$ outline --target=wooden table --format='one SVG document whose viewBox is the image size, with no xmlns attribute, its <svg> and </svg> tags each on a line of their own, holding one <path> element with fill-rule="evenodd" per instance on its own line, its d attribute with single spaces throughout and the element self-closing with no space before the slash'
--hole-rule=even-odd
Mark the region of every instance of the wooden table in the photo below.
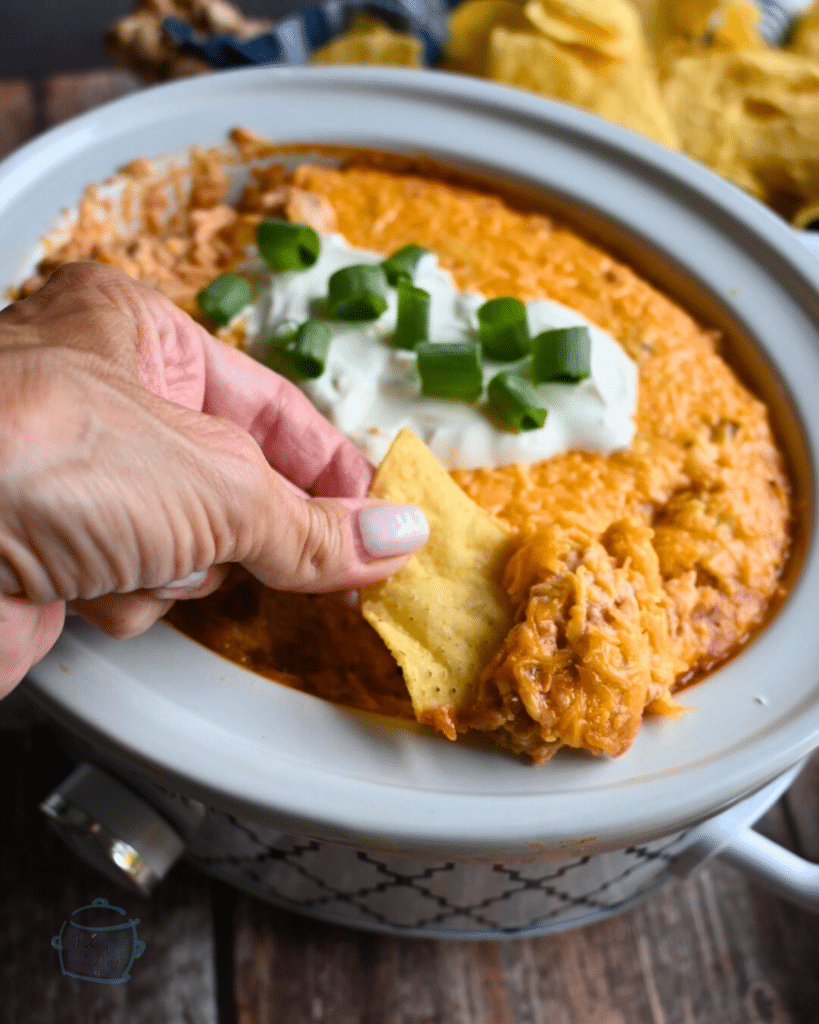
<svg viewBox="0 0 819 1024">
<path fill-rule="evenodd" d="M 819 916 L 802 913 L 716 861 L 685 881 L 675 880 L 648 901 L 610 921 L 550 938 L 476 944 L 381 937 L 295 917 L 250 899 L 183 866 L 177 866 L 148 901 L 131 896 L 80 863 L 49 832 L 35 807 L 72 767 L 44 724 L 0 736 L 0 1024 L 423 1024 L 819 1024 Z M 102 986 L 62 976 L 50 939 L 74 910 L 101 895 L 139 919 L 138 934 L 147 947 L 126 985 Z M 104 70 L 49 77 L 37 82 L 0 80 L 0 157 L 46 127 L 139 86 L 135 80 L 120 71 Z M 782 801 L 764 818 L 759 830 L 808 858 L 819 861 L 819 758 L 815 758 Z"/>
</svg>

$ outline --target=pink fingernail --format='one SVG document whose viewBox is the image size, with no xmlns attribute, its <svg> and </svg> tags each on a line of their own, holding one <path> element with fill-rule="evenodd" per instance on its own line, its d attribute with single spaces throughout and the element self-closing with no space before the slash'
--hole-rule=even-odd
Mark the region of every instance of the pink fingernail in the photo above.
<svg viewBox="0 0 819 1024">
<path fill-rule="evenodd" d="M 358 527 L 364 549 L 371 558 L 382 558 L 412 553 L 420 547 L 429 539 L 429 526 L 423 511 L 415 505 L 382 505 L 361 509 L 358 514 Z"/>
</svg>

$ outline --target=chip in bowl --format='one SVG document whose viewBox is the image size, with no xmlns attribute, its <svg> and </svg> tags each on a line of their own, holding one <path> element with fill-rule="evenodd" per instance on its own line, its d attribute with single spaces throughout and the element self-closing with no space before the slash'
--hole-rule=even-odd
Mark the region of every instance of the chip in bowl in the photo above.
<svg viewBox="0 0 819 1024">
<path fill-rule="evenodd" d="M 168 618 L 184 632 L 232 660 L 283 684 L 362 710 L 417 717 L 451 737 L 475 730 L 503 749 L 542 763 L 564 745 L 616 757 L 627 749 L 646 715 L 679 716 L 676 693 L 743 648 L 776 609 L 791 543 L 792 491 L 763 402 L 747 391 L 720 355 L 720 336 L 626 265 L 535 205 L 424 158 L 326 148 L 319 163 L 238 130 L 231 151 L 193 151 L 188 168 L 128 166 L 118 199 L 138 215 L 139 240 L 118 234 L 107 196 L 90 188 L 67 235 L 47 240 L 47 255 L 20 294 L 29 293 L 55 265 L 77 258 L 103 258 L 162 290 L 187 309 L 202 278 L 246 271 L 278 301 L 278 315 L 301 323 L 327 291 L 336 259 L 381 266 L 408 248 L 428 250 L 412 271 L 444 310 L 445 344 L 465 332 L 464 348 L 475 349 L 483 300 L 519 300 L 534 315 L 562 316 L 555 329 L 585 320 L 590 333 L 633 362 L 638 385 L 629 437 L 613 433 L 604 446 L 589 444 L 586 435 L 538 456 L 508 449 L 540 434 L 497 426 L 483 405 L 432 397 L 446 412 L 430 431 L 431 406 L 419 403 L 417 354 L 393 347 L 397 319 L 368 327 L 348 326 L 334 337 L 323 377 L 300 384 L 333 418 L 361 408 L 359 384 L 369 389 L 368 418 L 356 436 L 394 438 L 391 425 L 412 422 L 449 473 L 412 434 L 399 437 L 375 479 L 375 497 L 425 508 L 433 539 L 396 577 L 363 593 L 365 615 L 332 598 L 273 592 L 235 570 L 218 593 L 197 602 L 178 602 Z M 247 230 L 271 215 L 296 217 L 331 209 L 333 228 L 323 228 L 322 258 L 301 273 L 259 278 L 261 256 L 248 257 Z M 561 410 L 590 410 L 588 386 L 602 399 L 615 377 L 595 373 L 547 402 L 546 430 L 560 422 Z M 243 346 L 277 325 L 261 318 L 273 303 L 260 301 L 255 328 L 243 316 L 216 330 L 220 339 Z M 454 421 L 462 405 L 492 441 L 467 463 L 450 460 L 468 450 Z M 414 397 L 397 419 L 378 420 L 382 380 Z M 183 208 L 158 219 L 156 198 L 180 177 L 188 181 Z M 230 206 L 227 171 L 250 160 L 243 192 Z"/>
<path fill-rule="evenodd" d="M 482 509 L 458 487 L 422 441 L 407 428 L 399 434 L 374 476 L 370 496 L 397 503 L 415 503 L 424 510 L 430 525 L 430 539 L 399 573 L 361 591 L 361 612 L 381 636 L 402 669 L 418 720 L 438 727 L 449 739 L 455 739 L 454 714 L 467 703 L 480 673 L 510 629 L 513 621 L 510 600 L 501 583 L 512 531 Z"/>
</svg>

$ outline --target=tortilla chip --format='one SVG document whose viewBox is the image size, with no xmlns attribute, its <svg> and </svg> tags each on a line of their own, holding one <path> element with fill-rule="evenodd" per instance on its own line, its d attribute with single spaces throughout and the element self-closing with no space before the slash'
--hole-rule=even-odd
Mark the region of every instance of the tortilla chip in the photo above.
<svg viewBox="0 0 819 1024">
<path fill-rule="evenodd" d="M 819 3 L 815 3 L 810 11 L 803 17 L 797 20 L 794 30 L 791 49 L 795 52 L 819 61 Z"/>
<path fill-rule="evenodd" d="M 601 45 L 632 37 L 639 22 L 639 17 L 634 7 L 625 0 L 606 0 L 605 4 L 597 0 L 538 0 L 545 15 L 564 24 L 567 28 L 571 27 L 582 37 L 591 41 L 596 41 Z"/>
<path fill-rule="evenodd" d="M 761 197 L 760 187 L 747 167 L 743 164 L 738 151 L 736 135 L 741 117 L 739 103 L 731 102 L 724 94 L 723 76 L 729 60 L 725 55 L 709 57 L 686 57 L 675 62 L 673 71 L 665 83 L 663 93 L 667 108 L 677 130 L 683 151 L 710 167 L 750 193 Z"/>
<path fill-rule="evenodd" d="M 558 2 L 551 0 L 530 0 L 525 7 L 526 17 L 538 31 L 555 42 L 570 47 L 585 47 L 613 59 L 631 59 L 640 56 L 642 37 L 642 27 L 636 9 L 621 0 L 609 0 L 604 4 L 587 0 L 565 0 Z"/>
<path fill-rule="evenodd" d="M 753 0 L 668 0 L 657 7 L 652 40 L 660 72 L 663 77 L 670 72 L 675 62 L 683 57 L 748 49 L 764 49 L 768 47 L 758 29 L 761 14 L 759 5 Z"/>
<path fill-rule="evenodd" d="M 346 30 L 346 34 L 362 34 L 378 30 L 385 30 L 392 31 L 392 28 L 388 22 L 374 14 L 365 10 L 361 10 L 352 12 L 347 23 Z"/>
<path fill-rule="evenodd" d="M 789 220 L 804 203 L 819 198 L 819 62 L 781 50 L 745 50 L 732 53 L 687 58 L 677 61 L 664 89 L 665 102 L 677 128 L 684 151 L 766 202 Z"/>
<path fill-rule="evenodd" d="M 815 231 L 819 224 L 819 201 L 811 201 L 800 208 L 792 218 L 792 223 L 795 228 L 803 230 L 810 228 Z"/>
<path fill-rule="evenodd" d="M 645 31 L 649 31 L 653 27 L 656 22 L 658 14 L 658 8 L 664 4 L 664 0 L 632 0 L 632 4 L 641 20 Z"/>
<path fill-rule="evenodd" d="M 608 89 L 609 82 L 602 83 L 599 70 L 572 54 L 567 54 L 552 42 L 544 37 L 496 28 L 490 34 L 489 77 L 502 83 L 528 89 L 591 110 L 597 102 L 597 96 L 602 89 Z"/>
<path fill-rule="evenodd" d="M 321 65 L 336 64 L 368 64 L 419 67 L 424 66 L 423 42 L 417 37 L 407 32 L 395 31 L 375 18 L 362 15 L 354 19 L 347 31 L 313 53 L 309 63 Z"/>
<path fill-rule="evenodd" d="M 525 31 L 531 27 L 524 14 L 521 4 L 510 0 L 468 0 L 456 7 L 450 18 L 448 38 L 443 51 L 441 66 L 447 70 L 480 76 L 488 75 L 489 37 L 492 29 L 500 26 L 518 31 Z"/>
<path fill-rule="evenodd" d="M 669 35 L 681 37 L 688 40 L 703 40 L 716 25 L 728 9 L 738 6 L 746 7 L 750 4 L 756 7 L 756 16 L 759 17 L 759 7 L 750 0 L 667 0 L 658 5 L 657 16 L 664 24 Z"/>
<path fill-rule="evenodd" d="M 436 725 L 452 740 L 456 737 L 451 715 L 468 702 L 483 668 L 495 653 L 513 625 L 512 608 L 501 582 L 508 555 L 511 530 L 480 509 L 455 483 L 425 445 L 410 429 L 401 430 L 375 475 L 370 495 L 393 502 L 418 504 L 424 511 L 430 524 L 431 538 L 401 571 L 386 580 L 361 590 L 362 614 L 379 633 L 401 667 L 418 721 Z"/>
<path fill-rule="evenodd" d="M 709 23 L 711 45 L 713 49 L 728 52 L 740 49 L 765 48 L 766 44 L 757 28 L 761 15 L 759 7 L 754 0 L 738 0 L 738 2 L 723 5 L 717 9 Z"/>
<path fill-rule="evenodd" d="M 575 105 L 644 134 L 668 146 L 678 147 L 677 137 L 661 99 L 657 80 L 644 47 L 641 58 L 627 61 L 613 60 L 600 50 L 561 46 L 544 36 L 519 33 L 496 27 L 490 35 L 489 77 L 497 81 L 534 91 Z"/>
</svg>

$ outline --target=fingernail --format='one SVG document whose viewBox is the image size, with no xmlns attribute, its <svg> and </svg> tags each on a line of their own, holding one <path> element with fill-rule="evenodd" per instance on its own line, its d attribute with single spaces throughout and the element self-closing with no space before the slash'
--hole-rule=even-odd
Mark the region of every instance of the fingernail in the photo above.
<svg viewBox="0 0 819 1024">
<path fill-rule="evenodd" d="M 361 509 L 358 514 L 358 527 L 364 549 L 371 558 L 381 558 L 411 553 L 421 547 L 429 539 L 429 527 L 423 511 L 415 505 L 382 505 Z"/>
<path fill-rule="evenodd" d="M 163 589 L 180 589 L 197 586 L 204 582 L 208 574 L 207 570 L 195 572 L 181 580 L 173 581 L 165 585 Z"/>
</svg>

